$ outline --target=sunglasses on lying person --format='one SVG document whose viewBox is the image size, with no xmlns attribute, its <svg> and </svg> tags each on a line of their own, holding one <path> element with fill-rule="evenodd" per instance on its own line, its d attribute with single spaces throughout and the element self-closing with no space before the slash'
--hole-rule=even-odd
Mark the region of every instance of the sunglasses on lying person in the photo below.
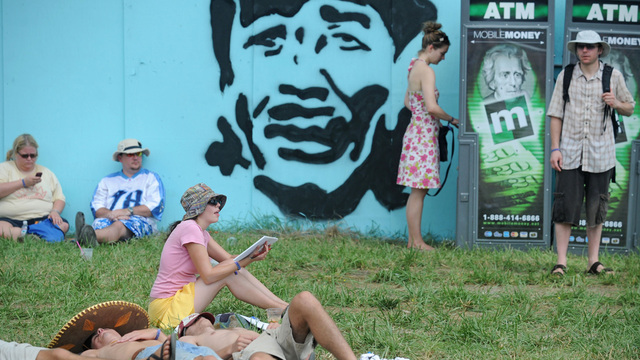
<svg viewBox="0 0 640 360">
<path fill-rule="evenodd" d="M 37 152 L 36 154 L 30 153 L 26 154 L 22 154 L 18 153 L 18 155 L 22 157 L 23 159 L 27 159 L 29 158 L 34 159 L 38 157 L 38 156 Z"/>
</svg>

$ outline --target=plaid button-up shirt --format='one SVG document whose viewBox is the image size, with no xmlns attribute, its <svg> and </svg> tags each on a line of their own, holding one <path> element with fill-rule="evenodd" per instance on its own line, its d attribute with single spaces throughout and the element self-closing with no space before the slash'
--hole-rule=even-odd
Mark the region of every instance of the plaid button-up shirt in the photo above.
<svg viewBox="0 0 640 360">
<path fill-rule="evenodd" d="M 560 149 L 563 160 L 563 169 L 575 169 L 581 166 L 584 172 L 599 173 L 609 170 L 615 166 L 615 145 L 610 115 L 603 121 L 605 103 L 602 98 L 602 77 L 604 65 L 601 61 L 599 71 L 588 80 L 577 63 L 575 67 L 569 89 L 569 101 L 566 105 L 563 117 L 563 89 L 564 69 L 558 76 L 549 107 L 547 112 L 547 116 L 563 119 L 560 141 Z M 611 90 L 619 101 L 636 104 L 624 81 L 623 74 L 614 68 L 611 78 Z"/>
</svg>

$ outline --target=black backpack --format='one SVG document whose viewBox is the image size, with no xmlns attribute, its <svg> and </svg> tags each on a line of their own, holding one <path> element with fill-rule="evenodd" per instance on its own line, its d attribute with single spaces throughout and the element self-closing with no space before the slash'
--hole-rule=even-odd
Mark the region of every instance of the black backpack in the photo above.
<svg viewBox="0 0 640 360">
<path fill-rule="evenodd" d="M 574 68 L 575 68 L 575 64 L 569 64 L 564 68 L 563 87 L 563 98 L 564 102 L 563 109 L 563 114 L 566 103 L 570 101 L 569 96 L 569 86 L 571 82 Z M 610 114 L 611 119 L 614 141 L 614 144 L 619 132 L 619 125 L 616 119 L 616 115 L 615 110 L 605 103 L 603 121 L 603 133 L 606 129 L 607 118 Z M 602 80 L 603 93 L 610 91 L 610 81 L 613 69 L 613 67 L 607 64 L 604 65 Z M 612 177 L 612 182 L 616 183 L 615 176 L 615 168 L 614 166 Z"/>
</svg>

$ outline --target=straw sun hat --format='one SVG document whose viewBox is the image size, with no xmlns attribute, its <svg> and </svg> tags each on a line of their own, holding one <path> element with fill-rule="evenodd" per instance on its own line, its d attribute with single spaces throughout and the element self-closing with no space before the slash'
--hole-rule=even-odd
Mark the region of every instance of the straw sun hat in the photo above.
<svg viewBox="0 0 640 360">
<path fill-rule="evenodd" d="M 136 304 L 123 301 L 109 301 L 92 306 L 80 312 L 67 322 L 47 346 L 49 348 L 55 348 L 60 347 L 75 353 L 80 353 L 87 349 L 84 345 L 87 340 L 100 328 L 108 328 L 116 330 L 121 336 L 135 330 L 148 328 L 149 322 L 149 318 L 147 312 L 142 308 Z"/>
<path fill-rule="evenodd" d="M 138 153 L 140 152 L 149 157 L 150 152 L 148 148 L 142 148 L 141 142 L 136 139 L 125 139 L 120 141 L 117 147 L 117 150 L 113 153 L 112 157 L 114 161 L 118 161 L 118 155 L 123 154 L 127 154 Z"/>
</svg>

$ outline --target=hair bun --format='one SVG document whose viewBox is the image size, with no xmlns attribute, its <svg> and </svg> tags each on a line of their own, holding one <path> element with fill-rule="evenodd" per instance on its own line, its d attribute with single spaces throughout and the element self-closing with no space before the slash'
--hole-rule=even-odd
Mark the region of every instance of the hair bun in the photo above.
<svg viewBox="0 0 640 360">
<path fill-rule="evenodd" d="M 424 35 L 422 41 L 422 50 L 426 49 L 429 45 L 433 45 L 435 49 L 436 48 L 440 48 L 444 46 L 449 46 L 450 42 L 446 34 L 441 30 L 442 24 L 431 21 L 423 23 L 423 29 Z"/>
<path fill-rule="evenodd" d="M 442 28 L 442 24 L 430 21 L 431 22 L 425 22 L 423 25 L 423 32 L 426 34 L 432 33 L 437 31 Z"/>
</svg>

